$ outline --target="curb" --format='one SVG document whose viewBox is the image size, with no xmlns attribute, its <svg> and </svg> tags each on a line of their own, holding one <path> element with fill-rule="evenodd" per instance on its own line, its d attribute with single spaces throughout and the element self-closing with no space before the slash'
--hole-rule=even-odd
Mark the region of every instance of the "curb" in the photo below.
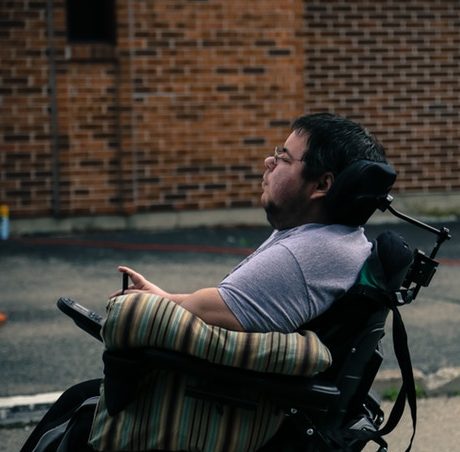
<svg viewBox="0 0 460 452">
<path fill-rule="evenodd" d="M 16 396 L 0 398 L 0 428 L 23 426 L 30 424 L 37 423 L 44 415 L 60 396 L 63 392 L 53 392 L 49 393 L 39 394 L 28 396 Z"/>
<path fill-rule="evenodd" d="M 12 428 L 20 426 L 24 426 L 37 423 L 44 415 L 60 396 L 63 392 L 52 392 L 28 396 L 16 396 L 0 398 L 0 428 Z M 417 389 L 419 394 L 424 397 L 457 396 L 460 394 L 460 367 L 447 367 L 438 370 L 437 372 L 430 374 L 425 374 L 418 369 L 414 369 L 414 377 Z M 401 375 L 399 370 L 395 369 L 382 370 L 378 373 L 374 382 L 373 389 L 383 398 L 387 397 L 400 387 L 401 383 Z"/>
<path fill-rule="evenodd" d="M 460 394 L 460 367 L 448 367 L 440 369 L 434 373 L 429 374 L 425 374 L 421 371 L 417 369 L 413 369 L 415 384 L 419 395 L 425 397 L 452 396 L 456 396 Z M 393 369 L 389 370 L 382 370 L 378 373 L 374 382 L 373 388 L 382 396 L 388 395 L 390 391 L 399 389 L 401 385 L 401 373 L 399 369 Z"/>
</svg>

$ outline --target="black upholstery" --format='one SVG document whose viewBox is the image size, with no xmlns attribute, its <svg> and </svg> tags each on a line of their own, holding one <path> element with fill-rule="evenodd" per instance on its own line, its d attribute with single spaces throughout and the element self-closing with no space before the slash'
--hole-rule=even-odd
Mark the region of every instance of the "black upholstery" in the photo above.
<svg viewBox="0 0 460 452">
<path fill-rule="evenodd" d="M 396 173 L 390 165 L 383 163 L 366 160 L 358 160 L 347 167 L 338 175 L 333 184 L 326 197 L 326 201 L 328 209 L 332 222 L 353 226 L 364 225 L 390 191 L 396 179 Z"/>
</svg>

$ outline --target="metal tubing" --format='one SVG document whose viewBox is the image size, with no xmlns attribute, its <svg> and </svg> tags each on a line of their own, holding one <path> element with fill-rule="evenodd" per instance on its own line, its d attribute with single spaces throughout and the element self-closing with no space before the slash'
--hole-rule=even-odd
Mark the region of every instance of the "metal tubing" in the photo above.
<svg viewBox="0 0 460 452">
<path fill-rule="evenodd" d="M 443 228 L 440 230 L 404 214 L 398 211 L 389 205 L 388 204 L 387 208 L 391 213 L 397 217 L 402 219 L 410 223 L 422 228 L 439 236 L 444 236 L 446 228 Z M 447 229 L 447 237 L 443 240 L 450 239 L 450 235 Z"/>
</svg>

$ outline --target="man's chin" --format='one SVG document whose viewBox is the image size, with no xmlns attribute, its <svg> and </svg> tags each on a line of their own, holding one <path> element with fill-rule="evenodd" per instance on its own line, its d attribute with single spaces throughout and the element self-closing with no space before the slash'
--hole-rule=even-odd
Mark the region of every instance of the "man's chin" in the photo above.
<svg viewBox="0 0 460 452">
<path fill-rule="evenodd" d="M 274 204 L 270 203 L 262 203 L 262 207 L 264 208 L 266 215 L 267 220 L 269 223 L 273 228 L 277 228 L 277 223 L 276 218 L 278 218 L 278 212 L 279 210 Z"/>
</svg>

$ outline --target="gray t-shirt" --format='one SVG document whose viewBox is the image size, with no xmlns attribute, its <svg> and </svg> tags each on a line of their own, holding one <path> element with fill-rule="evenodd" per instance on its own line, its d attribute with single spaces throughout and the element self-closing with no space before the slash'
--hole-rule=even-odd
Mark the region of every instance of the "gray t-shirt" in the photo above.
<svg viewBox="0 0 460 452">
<path fill-rule="evenodd" d="M 274 232 L 256 251 L 238 265 L 217 287 L 224 301 L 246 331 L 271 331 L 292 332 L 308 321 L 325 311 L 337 298 L 345 293 L 355 282 L 361 267 L 371 251 L 371 245 L 365 236 L 364 229 L 339 225 L 306 224 L 295 228 Z"/>
</svg>

